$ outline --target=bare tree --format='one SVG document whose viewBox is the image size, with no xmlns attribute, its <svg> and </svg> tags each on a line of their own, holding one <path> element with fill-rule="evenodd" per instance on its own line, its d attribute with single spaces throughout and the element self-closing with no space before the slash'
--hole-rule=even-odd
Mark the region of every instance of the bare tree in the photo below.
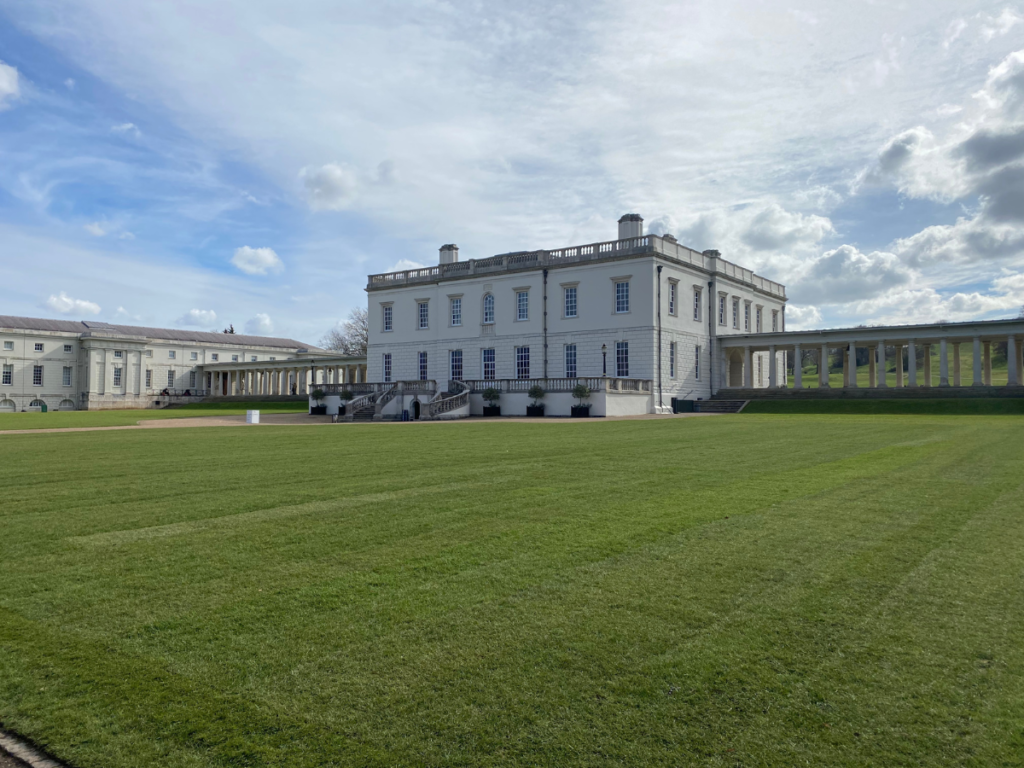
<svg viewBox="0 0 1024 768">
<path fill-rule="evenodd" d="M 234 327 L 233 329 L 233 324 L 230 324 L 229 327 L 224 329 L 223 332 L 225 334 L 234 334 L 236 333 Z"/>
<path fill-rule="evenodd" d="M 1019 315 L 1020 318 L 1024 318 L 1024 305 L 1022 305 Z"/>
<path fill-rule="evenodd" d="M 366 356 L 368 341 L 368 313 L 366 308 L 360 307 L 352 310 L 347 320 L 343 323 L 329 330 L 320 341 L 321 347 L 347 355 L 356 356 Z"/>
</svg>

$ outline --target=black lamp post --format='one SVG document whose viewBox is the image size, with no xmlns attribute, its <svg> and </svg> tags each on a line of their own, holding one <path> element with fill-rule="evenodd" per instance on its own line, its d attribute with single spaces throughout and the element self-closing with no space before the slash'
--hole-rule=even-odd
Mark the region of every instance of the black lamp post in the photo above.
<svg viewBox="0 0 1024 768">
<path fill-rule="evenodd" d="M 606 344 L 602 344 L 601 351 L 602 349 L 602 375 L 607 377 L 607 348 Z"/>
</svg>

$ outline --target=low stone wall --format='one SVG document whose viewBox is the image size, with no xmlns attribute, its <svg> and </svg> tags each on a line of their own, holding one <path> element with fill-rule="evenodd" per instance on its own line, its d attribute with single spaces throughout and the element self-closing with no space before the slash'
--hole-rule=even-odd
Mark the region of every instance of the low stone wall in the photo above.
<svg viewBox="0 0 1024 768">
<path fill-rule="evenodd" d="M 712 396 L 712 400 L 760 400 L 783 399 L 920 399 L 991 398 L 1024 397 L 1024 386 L 1009 386 L 923 387 L 919 386 L 912 388 L 908 387 L 866 388 L 804 388 L 800 389 L 784 388 L 722 388 Z"/>
</svg>

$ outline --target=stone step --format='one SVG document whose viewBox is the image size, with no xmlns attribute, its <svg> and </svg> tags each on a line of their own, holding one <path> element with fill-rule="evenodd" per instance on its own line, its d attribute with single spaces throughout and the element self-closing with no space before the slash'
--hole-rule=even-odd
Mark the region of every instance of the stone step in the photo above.
<svg viewBox="0 0 1024 768">
<path fill-rule="evenodd" d="M 739 413 L 747 402 L 746 400 L 709 400 L 705 401 L 696 401 L 694 404 L 694 412 L 703 413 Z"/>
</svg>

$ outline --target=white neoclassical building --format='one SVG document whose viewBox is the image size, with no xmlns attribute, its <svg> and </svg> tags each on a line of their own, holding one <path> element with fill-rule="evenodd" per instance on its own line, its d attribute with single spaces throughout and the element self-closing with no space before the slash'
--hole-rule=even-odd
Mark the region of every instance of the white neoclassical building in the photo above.
<svg viewBox="0 0 1024 768">
<path fill-rule="evenodd" d="M 724 259 L 716 250 L 697 252 L 678 243 L 672 236 L 644 235 L 642 217 L 629 213 L 619 220 L 617 239 L 559 249 L 509 253 L 481 259 L 460 260 L 457 245 L 443 245 L 438 266 L 370 276 L 367 284 L 369 321 L 368 378 L 391 394 L 376 403 L 379 417 L 409 409 L 415 415 L 427 407 L 431 415 L 482 412 L 484 388 L 501 389 L 503 414 L 526 413 L 526 390 L 538 383 L 547 391 L 544 403 L 550 415 L 568 415 L 573 385 L 582 382 L 590 386 L 593 415 L 668 412 L 671 400 L 707 398 L 712 394 L 716 339 L 727 335 L 785 331 L 785 287 Z M 758 350 L 753 356 L 765 367 L 768 351 Z M 452 385 L 434 386 L 432 382 L 461 382 L 466 391 Z"/>
</svg>

